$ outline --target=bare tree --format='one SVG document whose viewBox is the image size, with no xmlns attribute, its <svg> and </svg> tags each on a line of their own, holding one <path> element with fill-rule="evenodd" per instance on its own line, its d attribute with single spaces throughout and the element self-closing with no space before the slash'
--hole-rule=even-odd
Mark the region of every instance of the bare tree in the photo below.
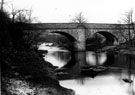
<svg viewBox="0 0 135 95">
<path fill-rule="evenodd" d="M 34 18 L 32 16 L 32 9 L 29 10 L 25 9 L 17 9 L 12 6 L 11 16 L 12 24 L 13 27 L 10 29 L 13 29 L 14 26 L 14 30 L 11 31 L 14 33 L 12 33 L 13 35 L 18 33 L 18 35 L 21 34 L 21 37 L 20 37 L 23 42 L 22 42 L 25 48 L 26 47 L 28 49 L 30 49 L 31 48 L 33 44 L 37 44 L 38 40 L 38 35 L 39 37 L 40 33 L 33 31 L 35 30 L 31 31 L 26 31 L 25 29 L 29 28 L 33 28 L 29 25 L 33 20 Z M 12 38 L 17 38 L 18 37 L 14 37 Z M 17 41 L 16 39 L 14 40 Z M 21 30 L 18 30 L 19 29 Z"/>
<path fill-rule="evenodd" d="M 28 18 L 28 22 L 31 23 L 34 18 L 32 18 L 32 11 L 33 13 L 32 9 L 32 7 L 28 12 L 27 10 Z"/>
<path fill-rule="evenodd" d="M 4 0 L 1 0 L 1 11 L 3 11 Z"/>
<path fill-rule="evenodd" d="M 13 4 L 12 6 L 11 15 L 10 13 L 13 24 L 14 22 L 18 22 L 31 23 L 35 18 L 36 17 L 32 17 L 32 8 L 28 10 L 26 9 L 17 9 L 13 7 Z"/>
<path fill-rule="evenodd" d="M 122 27 L 125 27 L 122 25 L 120 21 L 119 23 L 121 24 L 120 27 L 120 33 L 123 38 L 127 41 L 131 41 L 134 37 L 135 39 L 135 26 L 134 28 L 135 24 L 133 20 L 133 10 L 132 9 L 127 12 L 125 12 L 124 17 L 125 18 L 122 18 L 122 23 L 126 25 L 125 28 L 126 26 L 128 31 L 127 32 L 123 30 L 121 32 Z"/>
<path fill-rule="evenodd" d="M 125 13 L 125 17 L 124 21 L 126 25 L 127 23 L 128 29 L 128 38 L 130 42 L 131 39 L 131 29 L 132 17 L 132 12 L 133 14 L 132 10 L 130 11 Z"/>
<path fill-rule="evenodd" d="M 87 19 L 83 16 L 82 12 L 79 13 L 75 16 L 76 17 L 72 19 L 72 22 L 75 23 L 79 23 L 84 24 L 82 23 L 87 23 Z"/>
<path fill-rule="evenodd" d="M 14 8 L 13 9 L 13 5 L 12 7 L 11 18 L 13 23 L 16 22 L 27 22 L 26 19 L 26 11 L 29 11 L 24 9 L 22 10 L 23 9 L 19 10 L 18 10 Z"/>
</svg>

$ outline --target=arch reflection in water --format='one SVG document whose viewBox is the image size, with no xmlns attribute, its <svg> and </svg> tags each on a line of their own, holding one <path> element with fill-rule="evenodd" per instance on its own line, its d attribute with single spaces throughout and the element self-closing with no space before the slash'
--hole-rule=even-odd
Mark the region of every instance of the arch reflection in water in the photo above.
<svg viewBox="0 0 135 95">
<path fill-rule="evenodd" d="M 107 54 L 105 53 L 99 53 L 91 52 L 87 52 L 86 55 L 86 62 L 91 65 L 102 65 L 106 62 L 107 58 Z"/>
<path fill-rule="evenodd" d="M 46 54 L 48 55 L 45 55 L 44 59 L 49 62 L 55 66 L 58 66 L 59 68 L 65 66 L 63 65 L 67 64 L 67 62 L 71 59 L 70 56 L 70 52 L 60 52 L 56 51 L 50 52 L 50 51 Z"/>
</svg>

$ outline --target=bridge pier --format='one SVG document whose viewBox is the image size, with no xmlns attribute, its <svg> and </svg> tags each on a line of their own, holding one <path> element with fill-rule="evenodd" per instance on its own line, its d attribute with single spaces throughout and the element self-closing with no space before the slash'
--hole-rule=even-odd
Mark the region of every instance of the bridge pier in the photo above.
<svg viewBox="0 0 135 95">
<path fill-rule="evenodd" d="M 77 32 L 77 42 L 75 42 L 75 46 L 73 47 L 75 47 L 75 51 L 85 51 L 86 49 L 86 45 L 85 41 L 86 43 L 85 39 L 86 41 L 85 36 L 85 30 L 86 32 L 85 28 L 81 27 L 76 30 Z"/>
<path fill-rule="evenodd" d="M 86 50 L 85 43 L 86 42 L 76 42 L 74 46 L 75 47 L 75 51 L 85 51 Z"/>
</svg>

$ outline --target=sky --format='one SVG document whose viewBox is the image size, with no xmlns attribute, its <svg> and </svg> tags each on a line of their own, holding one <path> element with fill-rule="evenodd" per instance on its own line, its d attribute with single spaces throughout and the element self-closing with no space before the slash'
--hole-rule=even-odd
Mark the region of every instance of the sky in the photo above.
<svg viewBox="0 0 135 95">
<path fill-rule="evenodd" d="M 120 19 L 124 17 L 125 12 L 131 10 L 132 8 L 135 14 L 135 0 L 5 0 L 6 4 L 3 6 L 5 6 L 7 10 L 11 11 L 12 7 L 12 6 L 17 9 L 32 9 L 32 16 L 37 18 L 36 19 L 35 22 L 48 23 L 64 23 L 71 22 L 74 17 L 81 12 L 86 19 L 88 23 L 118 23 L 118 20 L 122 20 Z"/>
</svg>

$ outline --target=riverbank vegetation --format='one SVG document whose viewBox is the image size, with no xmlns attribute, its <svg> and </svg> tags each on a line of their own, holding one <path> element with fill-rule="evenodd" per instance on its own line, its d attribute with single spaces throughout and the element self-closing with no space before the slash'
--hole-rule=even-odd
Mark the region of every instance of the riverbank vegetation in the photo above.
<svg viewBox="0 0 135 95">
<path fill-rule="evenodd" d="M 41 54 L 38 53 L 37 48 L 31 48 L 35 40 L 34 36 L 38 37 L 37 36 L 37 34 L 29 33 L 24 32 L 24 29 L 29 26 L 26 24 L 30 23 L 30 18 L 26 18 L 31 16 L 26 14 L 29 10 L 13 10 L 11 14 L 1 9 L 0 14 L 0 54 L 1 74 L 1 94 L 4 95 L 73 95 L 74 91 L 70 89 L 67 89 L 63 87 L 61 87 L 54 72 L 55 67 L 48 62 L 44 61 Z"/>
</svg>

